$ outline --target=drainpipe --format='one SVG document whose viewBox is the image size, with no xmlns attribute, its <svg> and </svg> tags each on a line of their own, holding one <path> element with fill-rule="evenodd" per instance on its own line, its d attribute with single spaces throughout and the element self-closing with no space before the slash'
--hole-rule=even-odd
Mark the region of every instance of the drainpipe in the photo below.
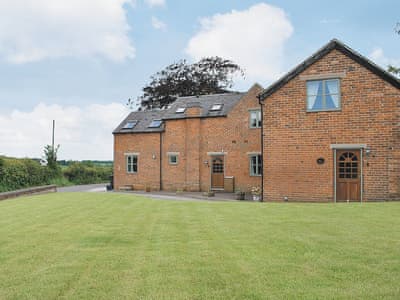
<svg viewBox="0 0 400 300">
<path fill-rule="evenodd" d="M 160 160 L 159 179 L 160 183 L 159 181 L 159 188 L 161 192 L 162 189 L 162 156 L 163 158 L 162 149 L 162 132 L 160 132 L 160 150 L 159 154 Z"/>
<path fill-rule="evenodd" d="M 262 164 L 261 183 L 261 202 L 264 202 L 263 194 L 264 188 L 264 146 L 263 148 L 264 143 L 263 136 L 264 136 L 263 131 L 263 125 L 264 127 L 263 118 L 263 104 L 260 95 L 258 95 L 257 98 L 258 98 L 261 109 L 261 149 Z"/>
</svg>

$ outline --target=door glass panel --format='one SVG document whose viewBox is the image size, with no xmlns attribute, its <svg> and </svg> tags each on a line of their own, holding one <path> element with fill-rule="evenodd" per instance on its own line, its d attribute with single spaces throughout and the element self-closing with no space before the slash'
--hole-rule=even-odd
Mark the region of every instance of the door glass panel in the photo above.
<svg viewBox="0 0 400 300">
<path fill-rule="evenodd" d="M 223 161 L 221 159 L 217 158 L 218 159 L 213 159 L 213 164 L 212 169 L 213 173 L 223 173 L 224 169 L 223 171 L 224 166 L 223 165 Z"/>
<path fill-rule="evenodd" d="M 339 157 L 338 162 L 338 172 L 339 178 L 357 179 L 358 177 L 358 158 L 356 154 L 352 152 L 345 152 Z"/>
</svg>

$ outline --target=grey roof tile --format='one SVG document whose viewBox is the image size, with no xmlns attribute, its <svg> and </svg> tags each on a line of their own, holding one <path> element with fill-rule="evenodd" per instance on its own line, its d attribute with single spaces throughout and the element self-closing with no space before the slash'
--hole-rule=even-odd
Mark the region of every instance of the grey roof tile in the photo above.
<svg viewBox="0 0 400 300">
<path fill-rule="evenodd" d="M 155 132 L 160 132 L 164 131 L 164 123 L 158 128 L 153 128 L 149 127 L 152 121 L 158 119 L 166 120 L 179 119 L 184 119 L 188 117 L 183 113 L 176 113 L 176 110 L 181 107 L 186 108 L 196 106 L 201 106 L 201 118 L 214 117 L 222 117 L 227 115 L 246 93 L 233 92 L 233 93 L 218 94 L 184 97 L 180 97 L 173 103 L 169 109 L 161 110 L 141 111 L 131 112 L 113 132 L 114 134 L 119 133 L 132 133 Z M 123 129 L 126 123 L 134 120 L 138 121 L 135 127 L 131 129 Z M 215 111 L 209 111 L 214 104 L 222 104 L 221 110 Z"/>
</svg>

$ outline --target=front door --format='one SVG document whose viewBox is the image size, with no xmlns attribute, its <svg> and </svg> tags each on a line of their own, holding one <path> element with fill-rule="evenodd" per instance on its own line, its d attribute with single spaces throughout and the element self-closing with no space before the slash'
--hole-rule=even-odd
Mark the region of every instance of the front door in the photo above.
<svg viewBox="0 0 400 300">
<path fill-rule="evenodd" d="M 222 156 L 214 156 L 213 158 L 212 156 L 211 176 L 211 188 L 214 189 L 223 189 L 224 187 L 224 157 Z"/>
<path fill-rule="evenodd" d="M 337 150 L 336 159 L 336 201 L 360 201 L 361 197 L 361 163 L 360 150 Z"/>
</svg>

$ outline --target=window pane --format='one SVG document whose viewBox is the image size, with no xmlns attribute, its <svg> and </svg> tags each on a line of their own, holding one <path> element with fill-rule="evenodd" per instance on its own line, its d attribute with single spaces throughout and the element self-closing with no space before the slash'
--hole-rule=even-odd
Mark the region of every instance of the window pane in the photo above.
<svg viewBox="0 0 400 300">
<path fill-rule="evenodd" d="M 323 100 L 323 96 L 322 93 L 317 94 L 319 95 L 314 96 L 310 96 L 309 99 L 310 109 L 315 110 L 319 110 L 324 108 Z"/>
<path fill-rule="evenodd" d="M 250 114 L 250 127 L 254 128 L 255 127 L 260 127 L 259 122 L 259 121 L 261 118 L 261 112 L 259 111 L 251 111 Z"/>
<path fill-rule="evenodd" d="M 319 90 L 321 86 L 322 88 L 322 81 L 308 81 L 307 84 L 307 96 L 317 95 Z"/>
<path fill-rule="evenodd" d="M 326 80 L 325 83 L 326 83 L 325 90 L 325 94 L 339 94 L 339 80 L 335 79 L 333 80 Z"/>
<path fill-rule="evenodd" d="M 331 109 L 338 108 L 339 104 L 338 106 L 339 99 L 338 95 L 327 95 L 324 97 L 326 97 L 325 101 L 326 103 L 326 107 L 324 108 Z"/>
<path fill-rule="evenodd" d="M 132 166 L 132 171 L 136 173 L 137 171 L 137 163 Z"/>
</svg>

